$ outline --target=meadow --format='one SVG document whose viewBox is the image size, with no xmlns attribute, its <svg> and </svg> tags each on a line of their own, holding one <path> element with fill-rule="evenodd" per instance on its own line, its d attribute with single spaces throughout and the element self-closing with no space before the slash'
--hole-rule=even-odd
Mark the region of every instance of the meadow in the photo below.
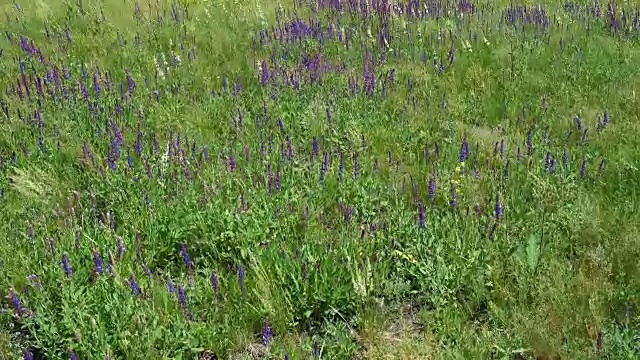
<svg viewBox="0 0 640 360">
<path fill-rule="evenodd" d="M 33 0 L 0 4 L 0 294 L 0 359 L 639 359 L 640 353 L 640 8 L 633 1 L 309 0 L 177 0 Z"/>
</svg>

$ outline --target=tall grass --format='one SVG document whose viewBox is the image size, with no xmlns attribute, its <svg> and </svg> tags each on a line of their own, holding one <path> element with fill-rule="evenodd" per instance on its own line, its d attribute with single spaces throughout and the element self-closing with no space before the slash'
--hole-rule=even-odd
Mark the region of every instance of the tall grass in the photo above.
<svg viewBox="0 0 640 360">
<path fill-rule="evenodd" d="M 7 295 L 0 316 L 0 353 L 4 358 L 77 359 L 317 358 L 328 359 L 524 358 L 629 359 L 640 357 L 640 229 L 639 59 L 639 10 L 629 3 L 557 2 L 383 1 L 203 1 L 37 1 L 2 6 L 4 35 L 0 40 L 0 240 L 0 286 Z"/>
</svg>

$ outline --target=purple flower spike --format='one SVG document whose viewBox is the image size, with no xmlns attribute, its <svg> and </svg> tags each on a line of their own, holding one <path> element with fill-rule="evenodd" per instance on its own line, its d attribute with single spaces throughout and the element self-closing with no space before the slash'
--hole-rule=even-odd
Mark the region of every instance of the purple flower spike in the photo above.
<svg viewBox="0 0 640 360">
<path fill-rule="evenodd" d="M 135 276 L 132 271 L 129 280 L 129 285 L 134 296 L 138 296 L 141 295 L 141 291 L 139 286 L 135 278 Z"/>
<path fill-rule="evenodd" d="M 71 277 L 72 275 L 72 269 L 69 263 L 69 259 L 67 254 L 64 254 L 62 258 L 62 263 L 63 269 L 67 277 Z"/>
<path fill-rule="evenodd" d="M 102 274 L 104 271 L 102 259 L 101 259 L 99 250 L 94 248 L 92 251 L 94 263 L 94 272 L 98 274 Z"/>
<path fill-rule="evenodd" d="M 271 339 L 272 335 L 271 328 L 269 322 L 267 318 L 265 318 L 262 333 L 262 337 L 263 343 L 265 346 L 269 346 L 270 344 Z"/>
<path fill-rule="evenodd" d="M 546 152 L 545 163 L 545 170 L 548 171 L 550 170 L 551 162 L 551 156 L 549 151 Z"/>
<path fill-rule="evenodd" d="M 212 270 L 210 278 L 211 284 L 212 287 L 217 298 L 220 294 L 219 285 L 219 281 L 217 275 Z"/>
<path fill-rule="evenodd" d="M 192 265 L 192 263 L 187 251 L 186 246 L 183 242 L 181 245 L 181 253 L 183 260 L 184 264 L 186 265 L 187 269 L 191 269 Z"/>
<path fill-rule="evenodd" d="M 431 203 L 433 203 L 435 202 L 436 192 L 436 182 L 435 177 L 431 177 L 429 180 L 428 186 L 428 190 L 429 196 Z"/>
<path fill-rule="evenodd" d="M 25 360 L 34 360 L 34 355 L 28 348 L 25 352 L 24 357 Z"/>
<path fill-rule="evenodd" d="M 496 218 L 498 219 L 502 218 L 503 214 L 503 207 L 500 198 L 499 194 L 496 199 L 495 210 Z"/>
<path fill-rule="evenodd" d="M 603 172 L 606 164 L 606 160 L 604 159 L 602 159 L 599 165 L 598 170 L 598 175 L 602 175 Z"/>
<path fill-rule="evenodd" d="M 176 291 L 175 285 L 171 279 L 169 279 L 167 283 L 167 291 L 170 293 L 175 293 Z"/>
<path fill-rule="evenodd" d="M 183 286 L 180 284 L 179 283 L 177 290 L 179 304 L 184 308 L 188 307 L 187 306 L 187 301 Z"/>
<path fill-rule="evenodd" d="M 78 360 L 78 358 L 74 351 L 73 350 L 69 350 L 68 352 L 69 360 Z"/>
<path fill-rule="evenodd" d="M 585 159 L 584 159 L 581 166 L 580 173 L 581 177 L 585 177 L 586 175 L 587 160 Z"/>
<path fill-rule="evenodd" d="M 426 228 L 425 211 L 422 201 L 419 201 L 418 205 L 419 215 L 419 224 L 420 228 Z"/>
<path fill-rule="evenodd" d="M 10 288 L 8 297 L 10 300 L 13 308 L 18 316 L 22 316 L 24 309 L 18 295 L 13 288 Z"/>
</svg>

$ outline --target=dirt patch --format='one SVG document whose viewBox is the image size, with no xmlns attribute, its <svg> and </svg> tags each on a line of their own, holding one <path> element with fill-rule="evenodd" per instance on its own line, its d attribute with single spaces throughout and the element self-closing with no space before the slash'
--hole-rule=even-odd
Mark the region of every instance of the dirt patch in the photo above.
<svg viewBox="0 0 640 360">
<path fill-rule="evenodd" d="M 416 306 L 406 305 L 400 309 L 397 317 L 392 317 L 382 320 L 378 317 L 367 320 L 356 338 L 362 347 L 362 359 L 431 359 L 435 357 L 436 347 L 435 341 L 425 325 L 421 324 L 418 319 Z"/>
</svg>

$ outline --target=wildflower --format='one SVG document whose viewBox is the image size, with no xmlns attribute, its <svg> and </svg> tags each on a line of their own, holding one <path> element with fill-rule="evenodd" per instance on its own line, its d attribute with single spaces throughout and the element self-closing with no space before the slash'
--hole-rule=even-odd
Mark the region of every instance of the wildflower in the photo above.
<svg viewBox="0 0 640 360">
<path fill-rule="evenodd" d="M 466 136 L 464 136 L 459 155 L 459 162 L 462 163 L 468 158 L 469 153 L 468 142 Z"/>
<path fill-rule="evenodd" d="M 421 201 L 420 200 L 418 204 L 419 214 L 419 225 L 421 228 L 425 228 L 426 227 L 425 214 L 425 210 L 423 205 Z"/>
<path fill-rule="evenodd" d="M 581 166 L 580 173 L 581 177 L 585 177 L 586 175 L 587 160 L 585 159 L 584 159 Z"/>
<path fill-rule="evenodd" d="M 69 360 L 78 360 L 78 358 L 74 351 L 70 349 L 69 351 L 68 349 L 68 352 Z"/>
<path fill-rule="evenodd" d="M 217 275 L 212 270 L 210 278 L 211 284 L 212 287 L 217 298 L 218 296 L 219 298 L 219 283 Z"/>
<path fill-rule="evenodd" d="M 24 357 L 25 360 L 34 360 L 34 355 L 28 348 L 25 352 Z"/>
<path fill-rule="evenodd" d="M 605 167 L 606 161 L 605 159 L 602 159 L 599 165 L 598 170 L 598 175 L 602 175 L 602 171 L 603 172 Z"/>
<path fill-rule="evenodd" d="M 22 316 L 24 309 L 18 295 L 14 290 L 13 288 L 10 288 L 8 297 L 10 300 L 13 308 L 18 316 Z"/>
<path fill-rule="evenodd" d="M 245 275 L 243 266 L 241 265 L 243 264 L 238 264 L 238 278 L 239 286 L 240 288 L 244 299 L 246 299 L 245 279 Z"/>
<path fill-rule="evenodd" d="M 102 259 L 101 259 L 100 255 L 99 250 L 94 248 L 92 251 L 94 263 L 94 272 L 97 274 L 101 274 L 104 272 Z"/>
<path fill-rule="evenodd" d="M 67 277 L 71 277 L 72 275 L 72 269 L 69 263 L 69 259 L 67 254 L 64 254 L 62 258 L 62 263 L 63 269 Z"/>
<path fill-rule="evenodd" d="M 432 176 L 429 180 L 428 186 L 428 190 L 429 196 L 431 203 L 434 203 L 436 194 L 436 181 L 434 177 Z"/>
<path fill-rule="evenodd" d="M 313 353 L 313 357 L 316 359 L 318 359 L 320 354 L 319 352 L 319 348 L 318 343 L 316 338 L 314 341 Z"/>
<path fill-rule="evenodd" d="M 451 196 L 450 205 L 453 207 L 457 206 L 457 197 L 455 183 L 453 180 L 451 183 Z"/>
<path fill-rule="evenodd" d="M 495 207 L 496 218 L 500 219 L 502 217 L 503 213 L 503 209 L 500 198 L 500 196 L 499 194 L 496 198 L 496 202 Z"/>
<path fill-rule="evenodd" d="M 181 243 L 181 253 L 183 260 L 184 264 L 186 265 L 187 269 L 191 269 L 192 265 L 192 263 L 187 251 L 186 246 L 184 243 Z"/>
<path fill-rule="evenodd" d="M 135 276 L 133 272 L 131 274 L 128 282 L 134 296 L 138 296 L 142 293 L 141 292 L 140 288 L 135 278 Z"/>
<path fill-rule="evenodd" d="M 265 317 L 262 333 L 263 344 L 266 346 L 269 346 L 271 339 L 272 334 L 268 319 L 266 318 Z"/>
</svg>

